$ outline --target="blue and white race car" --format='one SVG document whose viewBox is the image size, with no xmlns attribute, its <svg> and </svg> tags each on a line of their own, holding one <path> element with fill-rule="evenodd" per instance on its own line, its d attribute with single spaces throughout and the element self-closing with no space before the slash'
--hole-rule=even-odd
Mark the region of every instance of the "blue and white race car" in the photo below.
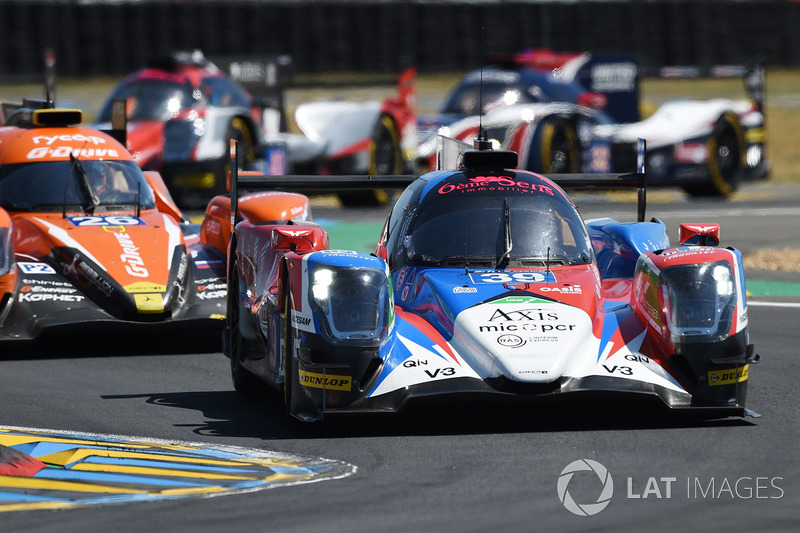
<svg viewBox="0 0 800 533">
<path fill-rule="evenodd" d="M 650 185 L 681 186 L 692 196 L 726 196 L 735 191 L 742 181 L 764 178 L 770 170 L 766 157 L 763 105 L 764 97 L 764 70 L 759 64 L 751 67 L 729 66 L 707 68 L 683 67 L 662 68 L 657 74 L 661 77 L 744 77 L 748 98 L 739 100 L 719 98 L 710 100 L 677 98 L 666 101 L 645 119 L 641 119 L 639 85 L 644 72 L 633 54 L 556 53 L 548 50 L 534 50 L 502 58 L 494 58 L 485 68 L 468 73 L 453 87 L 439 114 L 420 117 L 417 128 L 420 142 L 418 157 L 424 168 L 433 169 L 437 135 L 441 134 L 470 142 L 482 126 L 499 146 L 519 152 L 520 168 L 545 173 L 580 172 L 602 173 L 634 171 L 637 138 L 648 139 L 648 179 Z"/>
<path fill-rule="evenodd" d="M 516 152 L 487 149 L 488 139 L 482 135 L 477 148 L 455 153 L 460 163 L 420 176 L 245 177 L 234 173 L 230 201 L 219 200 L 203 221 L 203 233 L 229 236 L 226 345 L 235 389 L 248 395 L 266 383 L 283 392 L 287 412 L 301 420 L 312 421 L 333 413 L 396 412 L 413 402 L 448 397 L 488 397 L 513 401 L 624 394 L 651 399 L 676 411 L 719 417 L 744 415 L 750 364 L 759 361 L 748 336 L 747 304 L 741 254 L 733 248 L 717 248 L 719 225 L 682 224 L 680 244 L 671 245 L 661 220 L 644 221 L 644 145 L 638 173 L 624 174 L 541 175 L 518 169 Z M 277 222 L 258 210 L 263 188 L 406 187 L 386 220 L 375 254 L 329 249 L 326 230 L 308 220 Z M 585 222 L 562 187 L 636 187 L 641 191 L 638 222 L 620 222 L 607 218 Z"/>
</svg>

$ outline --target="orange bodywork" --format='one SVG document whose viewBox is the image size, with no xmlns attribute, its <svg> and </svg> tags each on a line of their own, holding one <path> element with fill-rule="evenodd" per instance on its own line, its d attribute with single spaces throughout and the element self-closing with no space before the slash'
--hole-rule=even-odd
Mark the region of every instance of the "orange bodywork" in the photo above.
<svg viewBox="0 0 800 533">
<path fill-rule="evenodd" d="M 168 322 L 195 323 L 200 320 L 221 325 L 225 310 L 224 277 L 224 256 L 197 244 L 198 239 L 177 208 L 158 172 L 143 173 L 125 147 L 110 135 L 95 129 L 73 124 L 81 118 L 80 111 L 21 107 L 15 116 L 0 128 L 0 331 L 0 340 L 33 340 L 48 326 L 71 325 L 83 327 L 96 321 L 105 324 L 112 320 L 144 327 L 151 323 Z"/>
</svg>

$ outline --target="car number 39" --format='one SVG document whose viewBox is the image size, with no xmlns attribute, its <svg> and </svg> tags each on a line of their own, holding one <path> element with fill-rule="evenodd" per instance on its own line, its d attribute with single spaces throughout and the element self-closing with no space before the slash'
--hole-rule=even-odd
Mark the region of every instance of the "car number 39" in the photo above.
<svg viewBox="0 0 800 533">
<path fill-rule="evenodd" d="M 543 274 L 535 272 L 486 272 L 480 274 L 480 281 L 486 283 L 506 283 L 517 282 L 522 283 L 529 282 L 541 282 L 545 281 L 545 277 Z"/>
</svg>

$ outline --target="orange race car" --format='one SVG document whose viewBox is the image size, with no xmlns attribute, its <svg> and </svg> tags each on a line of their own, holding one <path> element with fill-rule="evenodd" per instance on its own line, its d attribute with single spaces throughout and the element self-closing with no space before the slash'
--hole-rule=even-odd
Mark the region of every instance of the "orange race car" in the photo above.
<svg viewBox="0 0 800 533">
<path fill-rule="evenodd" d="M 113 133 L 81 126 L 82 111 L 52 108 L 52 103 L 42 100 L 27 100 L 20 104 L 0 103 L 0 341 L 32 340 L 47 332 L 101 325 L 104 332 L 117 325 L 124 331 L 139 328 L 149 331 L 183 326 L 222 329 L 226 308 L 226 258 L 207 244 L 208 233 L 184 219 L 157 172 L 143 172 Z M 280 194 L 292 209 L 285 210 L 278 198 L 278 212 L 292 212 L 291 217 L 308 217 L 308 203 L 304 196 Z"/>
</svg>

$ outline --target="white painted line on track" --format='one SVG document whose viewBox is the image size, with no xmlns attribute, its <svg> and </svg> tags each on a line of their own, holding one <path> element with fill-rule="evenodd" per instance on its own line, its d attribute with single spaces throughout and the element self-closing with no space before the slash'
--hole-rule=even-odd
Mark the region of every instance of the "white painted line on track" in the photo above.
<svg viewBox="0 0 800 533">
<path fill-rule="evenodd" d="M 777 307 L 800 308 L 800 303 L 786 302 L 778 302 L 760 301 L 756 301 L 748 300 L 747 304 L 748 306 Z"/>
</svg>

